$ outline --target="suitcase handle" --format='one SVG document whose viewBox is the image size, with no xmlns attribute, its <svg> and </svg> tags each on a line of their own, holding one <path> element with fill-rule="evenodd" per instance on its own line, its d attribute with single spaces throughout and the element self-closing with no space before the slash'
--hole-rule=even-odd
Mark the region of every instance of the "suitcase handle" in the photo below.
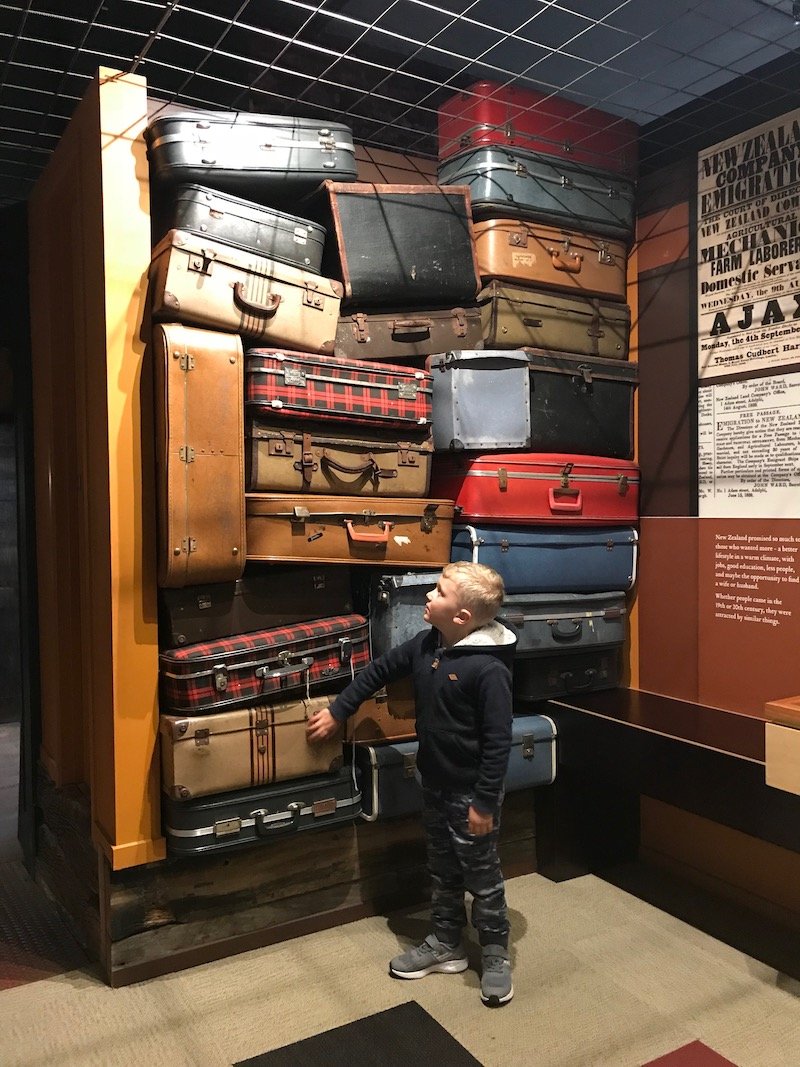
<svg viewBox="0 0 800 1067">
<path fill-rule="evenodd" d="M 375 479 L 382 477 L 396 477 L 396 472 L 382 470 L 371 455 L 365 461 L 360 464 L 352 466 L 346 465 L 328 455 L 327 450 L 323 450 L 322 455 L 322 460 L 330 467 L 343 473 L 360 474 L 369 471 Z"/>
<path fill-rule="evenodd" d="M 278 294 L 270 294 L 266 303 L 262 304 L 248 300 L 246 294 L 245 283 L 238 281 L 234 284 L 233 291 L 234 303 L 243 310 L 261 316 L 270 316 L 275 314 L 281 302 L 282 297 Z"/>
<path fill-rule="evenodd" d="M 374 533 L 359 533 L 354 529 L 352 520 L 347 519 L 345 523 L 348 535 L 354 542 L 359 542 L 377 544 L 388 544 L 389 534 L 395 523 L 387 521 L 381 523 L 382 531 L 380 534 Z"/>
<path fill-rule="evenodd" d="M 287 808 L 290 817 L 282 821 L 268 824 L 267 820 L 268 812 L 264 809 L 257 809 L 251 813 L 254 818 L 256 833 L 260 836 L 268 836 L 277 832 L 296 830 L 299 826 L 300 817 L 303 806 L 301 802 L 296 801 L 288 803 Z"/>
<path fill-rule="evenodd" d="M 281 677 L 309 670 L 313 663 L 313 657 L 309 656 L 304 656 L 296 664 L 287 664 L 282 667 L 273 669 L 266 666 L 256 668 L 255 673 L 256 677 L 264 679 Z"/>
<path fill-rule="evenodd" d="M 569 256 L 572 263 L 561 260 L 559 249 L 551 247 L 547 250 L 551 256 L 552 262 L 552 266 L 557 270 L 574 274 L 580 273 L 582 266 L 583 255 L 578 253 L 570 253 Z"/>
<path fill-rule="evenodd" d="M 392 335 L 400 335 L 408 333 L 414 333 L 425 332 L 429 338 L 433 323 L 431 319 L 420 318 L 418 319 L 394 320 L 392 326 Z"/>
<path fill-rule="evenodd" d="M 550 620 L 549 622 L 554 640 L 571 640 L 580 636 L 582 629 L 582 619 L 560 620 Z"/>
<path fill-rule="evenodd" d="M 568 495 L 572 499 L 564 499 L 562 490 L 550 487 L 548 495 L 550 510 L 554 512 L 561 512 L 576 513 L 582 511 L 582 498 L 580 490 L 570 490 Z"/>
<path fill-rule="evenodd" d="M 568 692 L 572 692 L 589 688 L 596 682 L 598 671 L 593 668 L 588 668 L 583 672 L 584 680 L 583 682 L 577 680 L 579 676 L 576 672 L 563 672 L 560 677 Z"/>
</svg>

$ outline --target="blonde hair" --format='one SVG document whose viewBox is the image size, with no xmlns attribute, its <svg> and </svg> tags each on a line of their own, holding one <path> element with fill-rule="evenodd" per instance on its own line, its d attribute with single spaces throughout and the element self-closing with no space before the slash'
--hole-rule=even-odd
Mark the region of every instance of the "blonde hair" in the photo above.
<svg viewBox="0 0 800 1067">
<path fill-rule="evenodd" d="M 503 579 L 494 569 L 482 564 L 463 561 L 449 563 L 443 568 L 442 576 L 457 584 L 462 606 L 471 612 L 476 622 L 481 625 L 492 620 L 502 604 L 505 594 Z"/>
</svg>

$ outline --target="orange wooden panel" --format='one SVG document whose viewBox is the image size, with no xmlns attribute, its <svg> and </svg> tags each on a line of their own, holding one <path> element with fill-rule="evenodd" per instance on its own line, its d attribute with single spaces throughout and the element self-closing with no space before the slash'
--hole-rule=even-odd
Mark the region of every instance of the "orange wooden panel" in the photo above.
<svg viewBox="0 0 800 1067">
<path fill-rule="evenodd" d="M 645 272 L 655 268 L 668 266 L 687 257 L 689 249 L 689 204 L 684 202 L 640 218 L 637 223 L 637 234 L 638 268 L 639 272 Z"/>
</svg>

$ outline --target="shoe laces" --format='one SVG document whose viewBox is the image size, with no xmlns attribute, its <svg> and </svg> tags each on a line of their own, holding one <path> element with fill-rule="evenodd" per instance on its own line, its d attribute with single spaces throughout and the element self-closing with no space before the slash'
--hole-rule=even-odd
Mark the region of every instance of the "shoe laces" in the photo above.
<svg viewBox="0 0 800 1067">
<path fill-rule="evenodd" d="M 484 954 L 482 961 L 484 971 L 501 971 L 510 964 L 507 956 L 498 952 Z"/>
</svg>

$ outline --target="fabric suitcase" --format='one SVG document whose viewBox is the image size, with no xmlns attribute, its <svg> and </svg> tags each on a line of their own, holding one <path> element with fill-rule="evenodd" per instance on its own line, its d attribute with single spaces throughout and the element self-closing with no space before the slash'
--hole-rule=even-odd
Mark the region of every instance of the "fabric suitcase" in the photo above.
<svg viewBox="0 0 800 1067">
<path fill-rule="evenodd" d="M 615 115 L 539 90 L 499 84 L 491 81 L 480 81 L 449 98 L 439 107 L 438 118 L 439 158 L 444 160 L 467 147 L 482 145 L 513 145 L 595 167 L 635 176 L 637 168 L 638 125 Z"/>
<path fill-rule="evenodd" d="M 618 647 L 584 651 L 562 651 L 543 656 L 521 656 L 514 659 L 513 682 L 513 696 L 516 706 L 522 706 L 537 701 L 567 696 L 574 693 L 603 690 L 617 687 L 620 683 L 621 673 L 621 651 Z"/>
<path fill-rule="evenodd" d="M 636 529 L 627 527 L 526 528 L 519 526 L 479 526 L 466 525 L 454 527 L 451 559 L 485 563 L 503 576 L 506 593 L 584 593 L 631 589 L 635 581 L 638 540 Z"/>
<path fill-rule="evenodd" d="M 329 697 L 316 697 L 271 705 L 247 708 L 194 717 L 160 716 L 162 787 L 174 800 L 188 800 L 194 797 L 232 790 L 265 785 L 281 780 L 331 772 L 342 766 L 342 747 L 340 739 L 311 744 L 306 739 L 306 725 L 309 718 L 329 706 Z"/>
<path fill-rule="evenodd" d="M 154 249 L 150 270 L 150 302 L 152 318 L 185 321 L 199 326 L 239 333 L 251 339 L 316 352 L 332 352 L 341 302 L 341 285 L 310 271 L 272 260 L 260 254 L 183 230 L 170 230 Z"/>
<path fill-rule="evenodd" d="M 188 328 L 178 324 L 155 325 L 152 335 L 156 384 L 157 493 L 158 497 L 158 581 L 161 586 L 177 587 L 206 582 L 220 582 L 240 577 L 245 564 L 243 420 L 243 359 L 240 339 L 233 335 Z"/>
<path fill-rule="evenodd" d="M 397 434 L 375 434 L 358 436 L 355 428 L 340 431 L 329 422 L 315 426 L 309 423 L 295 428 L 255 416 L 249 422 L 246 454 L 248 490 L 400 497 L 425 497 L 429 490 L 432 449 L 430 430 L 414 434 L 415 439 L 397 440 Z"/>
<path fill-rule="evenodd" d="M 369 618 L 371 653 L 373 658 L 379 657 L 398 645 L 408 640 L 427 627 L 422 618 L 428 592 L 435 588 L 441 576 L 440 572 L 410 573 L 371 575 L 369 598 Z"/>
<path fill-rule="evenodd" d="M 432 357 L 433 387 L 433 434 L 435 450 L 499 451 L 504 449 L 581 454 L 624 459 L 633 458 L 633 428 L 634 394 L 638 381 L 638 365 L 624 361 L 554 356 L 535 351 L 486 351 L 455 351 Z"/>
<path fill-rule="evenodd" d="M 196 111 L 164 115 L 154 120 L 145 131 L 151 178 L 160 183 L 200 183 L 273 206 L 296 202 L 298 198 L 314 191 L 327 179 L 333 178 L 348 181 L 356 177 L 357 170 L 352 131 L 345 125 L 305 118 L 234 112 Z"/>
<path fill-rule="evenodd" d="M 342 312 L 338 323 L 334 348 L 336 358 L 379 360 L 397 360 L 423 357 L 459 346 L 467 348 L 479 348 L 483 347 L 480 310 L 474 305 L 442 310 L 399 310 L 383 312 Z"/>
<path fill-rule="evenodd" d="M 350 766 L 333 773 L 291 780 L 229 793 L 216 794 L 187 801 L 176 801 L 167 796 L 163 797 L 162 810 L 167 850 L 176 855 L 200 855 L 227 851 L 241 845 L 261 843 L 286 834 L 352 823 L 361 813 L 361 797 L 354 784 Z"/>
<path fill-rule="evenodd" d="M 180 588 L 159 590 L 159 642 L 161 648 L 171 648 L 264 629 L 281 627 L 353 611 L 351 593 L 351 573 L 348 567 L 263 566 L 252 564 L 240 580 Z"/>
<path fill-rule="evenodd" d="M 517 633 L 515 657 L 550 654 L 579 649 L 585 651 L 623 645 L 626 636 L 625 621 L 627 612 L 625 595 L 623 591 L 586 594 L 513 594 L 506 597 L 497 618 Z"/>
<path fill-rule="evenodd" d="M 316 223 L 210 188 L 194 184 L 176 186 L 158 215 L 156 231 L 159 238 L 170 229 L 186 230 L 208 236 L 216 240 L 262 254 L 272 260 L 290 264 L 320 274 L 326 229 Z"/>
<path fill-rule="evenodd" d="M 454 505 L 450 500 L 375 498 L 367 508 L 363 497 L 307 496 L 300 505 L 295 494 L 246 494 L 246 525 L 249 559 L 267 561 L 337 562 L 402 567 L 442 567 L 449 557 Z"/>
<path fill-rule="evenodd" d="M 252 412 L 269 411 L 271 417 L 327 419 L 342 424 L 371 424 L 373 429 L 381 426 L 409 431 L 412 427 L 421 430 L 431 424 L 431 376 L 429 372 L 392 364 L 340 359 L 301 352 L 287 352 L 274 349 L 249 349 L 245 358 L 245 399 Z"/>
<path fill-rule="evenodd" d="M 367 621 L 362 615 L 348 614 L 191 645 L 161 653 L 159 659 L 161 690 L 160 709 L 162 713 L 199 714 L 276 701 L 286 694 L 329 686 L 338 681 L 348 681 L 369 662 Z"/>
<path fill-rule="evenodd" d="M 438 453 L 435 460 L 432 487 L 433 495 L 453 499 L 459 509 L 459 522 L 497 522 L 530 525 L 548 524 L 613 525 L 637 522 L 639 515 L 639 469 L 633 462 L 573 454 L 543 453 L 496 453 L 490 454 Z"/>
<path fill-rule="evenodd" d="M 564 229 L 518 219 L 497 218 L 475 223 L 474 228 L 479 273 L 484 280 L 498 279 L 518 284 L 564 290 L 577 294 L 624 301 L 626 297 L 627 252 L 624 242 L 569 229 Z"/>
<path fill-rule="evenodd" d="M 549 354 L 558 353 L 627 361 L 629 351 L 630 309 L 627 304 L 578 295 L 534 290 L 493 280 L 479 295 L 485 346 L 489 349 L 534 347 Z"/>
<path fill-rule="evenodd" d="M 512 745 L 505 780 L 505 792 L 512 792 L 534 787 L 552 784 L 556 776 L 556 726 L 552 719 L 542 714 L 515 715 L 512 726 Z"/>
<path fill-rule="evenodd" d="M 479 288 L 469 193 L 464 187 L 326 182 L 335 241 L 328 246 L 335 255 L 325 269 L 344 283 L 344 303 L 382 308 L 435 306 L 448 307 L 473 302 Z"/>
<path fill-rule="evenodd" d="M 422 811 L 422 787 L 416 764 L 418 741 L 413 741 L 377 745 L 357 744 L 354 748 L 354 756 L 362 798 L 362 817 L 367 821 L 413 814 Z"/>
<path fill-rule="evenodd" d="M 634 183 L 629 179 L 536 153 L 515 149 L 487 147 L 469 150 L 452 157 L 439 167 L 438 178 L 442 184 L 458 184 L 469 188 L 474 219 L 519 217 L 531 219 L 552 226 L 563 224 L 630 242 L 634 231 Z"/>
</svg>

